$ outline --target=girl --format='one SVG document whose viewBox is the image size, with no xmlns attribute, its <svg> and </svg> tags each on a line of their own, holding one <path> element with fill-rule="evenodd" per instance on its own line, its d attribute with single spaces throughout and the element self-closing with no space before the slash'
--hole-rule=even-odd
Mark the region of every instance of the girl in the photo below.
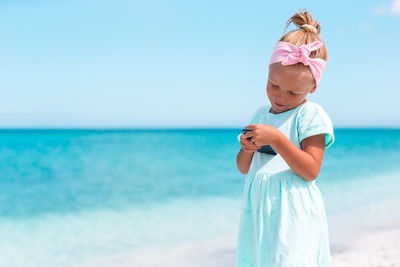
<svg viewBox="0 0 400 267">
<path fill-rule="evenodd" d="M 237 156 L 237 166 L 242 174 L 247 174 L 244 186 L 242 207 L 238 233 L 236 267 L 242 267 L 301 267 L 331 267 L 331 261 L 327 220 L 323 200 L 315 181 L 319 173 L 325 149 L 332 145 L 334 138 L 332 123 L 328 115 L 320 105 L 306 99 L 307 95 L 315 92 L 319 82 L 327 60 L 327 50 L 319 35 L 320 26 L 307 11 L 300 11 L 288 20 L 286 27 L 292 22 L 299 28 L 286 34 L 278 41 L 271 56 L 267 86 L 267 94 L 270 104 L 265 104 L 257 109 L 247 127 L 248 132 L 239 135 L 238 138 L 242 147 Z M 276 155 L 257 152 L 262 145 L 270 145 L 277 151 Z"/>
</svg>

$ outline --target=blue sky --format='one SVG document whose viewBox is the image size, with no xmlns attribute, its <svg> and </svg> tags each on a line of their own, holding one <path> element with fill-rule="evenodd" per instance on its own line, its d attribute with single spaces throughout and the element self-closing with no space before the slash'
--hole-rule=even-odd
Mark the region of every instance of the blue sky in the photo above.
<svg viewBox="0 0 400 267">
<path fill-rule="evenodd" d="M 276 41 L 283 35 L 286 21 L 300 8 L 306 8 L 321 25 L 321 36 L 327 45 L 329 57 L 326 69 L 316 93 L 308 96 L 309 100 L 319 103 L 329 114 L 335 127 L 400 127 L 400 69 L 398 63 L 400 59 L 400 1 L 292 1 L 287 3 L 280 1 L 159 1 L 104 0 L 80 1 L 4 1 L 0 1 L 0 78 L 2 96 L 0 100 L 0 128 L 60 128 L 68 127 L 89 128 L 93 127 L 178 128 L 239 128 L 246 125 L 256 108 L 268 101 L 265 90 L 269 58 Z"/>
</svg>

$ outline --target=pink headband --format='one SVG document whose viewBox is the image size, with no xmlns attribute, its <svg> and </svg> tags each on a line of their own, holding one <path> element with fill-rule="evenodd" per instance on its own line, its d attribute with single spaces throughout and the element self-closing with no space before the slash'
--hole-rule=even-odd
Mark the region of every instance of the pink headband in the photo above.
<svg viewBox="0 0 400 267">
<path fill-rule="evenodd" d="M 320 58 L 309 58 L 310 52 L 318 49 L 323 46 L 322 42 L 318 41 L 298 47 L 288 42 L 283 41 L 279 41 L 276 45 L 272 54 L 269 65 L 270 65 L 276 62 L 282 62 L 282 65 L 290 65 L 298 63 L 296 62 L 301 62 L 305 65 L 308 65 L 310 69 L 315 80 L 317 87 L 320 80 L 324 69 L 326 65 L 326 61 Z"/>
</svg>

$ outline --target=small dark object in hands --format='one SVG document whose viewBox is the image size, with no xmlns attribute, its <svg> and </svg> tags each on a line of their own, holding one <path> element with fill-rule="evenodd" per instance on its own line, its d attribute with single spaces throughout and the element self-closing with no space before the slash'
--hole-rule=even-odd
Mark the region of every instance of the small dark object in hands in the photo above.
<svg viewBox="0 0 400 267">
<path fill-rule="evenodd" d="M 257 150 L 258 152 L 263 153 L 274 155 L 277 155 L 277 153 L 274 148 L 270 145 L 264 145 L 262 146 L 258 149 Z M 253 130 L 242 129 L 242 133 L 244 134 L 250 131 L 251 131 Z M 251 137 L 246 138 L 249 139 L 251 139 Z"/>
</svg>

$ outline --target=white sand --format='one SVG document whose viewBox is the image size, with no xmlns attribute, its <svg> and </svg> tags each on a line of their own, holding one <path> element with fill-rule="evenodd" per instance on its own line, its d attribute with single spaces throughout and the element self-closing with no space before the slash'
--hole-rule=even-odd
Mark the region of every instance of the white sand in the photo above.
<svg viewBox="0 0 400 267">
<path fill-rule="evenodd" d="M 148 267 L 171 266 L 178 267 L 235 267 L 235 261 L 236 249 L 235 244 L 236 240 L 234 236 L 227 236 L 209 240 L 198 241 L 179 246 L 175 246 L 168 248 L 155 248 L 148 250 L 137 251 L 126 255 L 116 255 L 88 263 L 82 263 L 81 267 L 92 267 L 96 266 L 113 267 L 117 266 L 120 267 L 135 266 Z M 352 244 L 346 247 L 344 251 L 332 254 L 332 263 L 333 267 L 400 267 L 400 227 L 387 229 L 379 230 L 365 234 L 354 240 Z M 348 240 L 349 244 L 352 241 Z"/>
<path fill-rule="evenodd" d="M 333 267 L 400 267 L 400 227 L 397 228 L 387 229 L 369 233 L 355 240 L 353 244 L 347 250 L 332 256 L 332 261 Z"/>
</svg>

